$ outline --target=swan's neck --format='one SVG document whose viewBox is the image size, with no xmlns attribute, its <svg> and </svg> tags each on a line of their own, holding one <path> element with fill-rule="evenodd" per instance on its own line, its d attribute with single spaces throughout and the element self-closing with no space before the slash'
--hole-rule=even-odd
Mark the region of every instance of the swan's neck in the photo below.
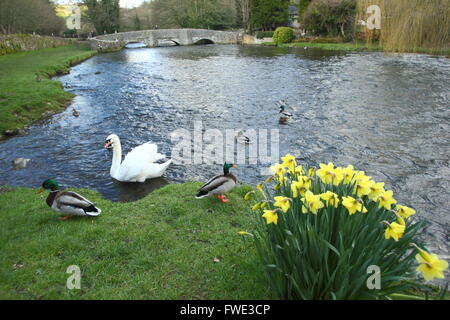
<svg viewBox="0 0 450 320">
<path fill-rule="evenodd" d="M 118 175 L 121 163 L 122 152 L 121 145 L 120 141 L 117 141 L 114 145 L 113 152 L 113 156 L 112 163 L 110 171 L 111 176 L 115 179 Z"/>
</svg>

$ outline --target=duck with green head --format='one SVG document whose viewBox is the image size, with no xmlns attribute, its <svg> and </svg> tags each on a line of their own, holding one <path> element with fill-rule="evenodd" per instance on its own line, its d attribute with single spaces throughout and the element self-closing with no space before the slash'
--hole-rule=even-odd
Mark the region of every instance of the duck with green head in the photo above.
<svg viewBox="0 0 450 320">
<path fill-rule="evenodd" d="M 229 202 L 229 198 L 228 200 L 225 196 L 225 192 L 226 193 L 231 190 L 236 184 L 237 180 L 235 176 L 228 171 L 232 168 L 236 168 L 237 166 L 233 164 L 225 163 L 223 166 L 223 175 L 219 175 L 212 178 L 207 182 L 198 190 L 198 194 L 196 195 L 196 199 L 200 199 L 205 197 L 209 197 L 211 195 L 216 195 L 219 200 L 223 203 Z"/>
<path fill-rule="evenodd" d="M 37 192 L 42 192 L 46 190 L 51 190 L 46 200 L 47 205 L 57 212 L 61 212 L 66 214 L 66 216 L 59 218 L 62 220 L 66 220 L 73 216 L 98 216 L 101 212 L 101 210 L 95 206 L 95 204 L 75 192 L 69 191 L 61 191 L 57 182 L 51 179 L 47 179 L 42 183 L 42 187 Z"/>
<path fill-rule="evenodd" d="M 280 124 L 286 124 L 288 121 L 292 116 L 292 114 L 288 112 L 285 111 L 285 103 L 282 101 L 280 101 L 279 104 L 280 104 L 279 111 L 280 116 L 279 121 Z"/>
</svg>

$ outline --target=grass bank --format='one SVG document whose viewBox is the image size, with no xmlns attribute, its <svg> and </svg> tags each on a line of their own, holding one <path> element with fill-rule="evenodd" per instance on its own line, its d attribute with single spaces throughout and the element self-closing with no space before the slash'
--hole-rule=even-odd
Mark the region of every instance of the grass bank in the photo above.
<svg viewBox="0 0 450 320">
<path fill-rule="evenodd" d="M 300 42 L 296 42 L 284 44 L 278 44 L 271 42 L 267 42 L 262 45 L 276 46 L 286 48 L 296 47 L 303 48 L 307 47 L 308 48 L 318 48 L 323 50 L 344 51 L 382 51 L 382 49 L 379 45 L 362 43 L 322 43 Z"/>
<path fill-rule="evenodd" d="M 0 57 L 0 139 L 8 134 L 13 134 L 35 121 L 41 119 L 47 115 L 62 111 L 68 102 L 73 98 L 73 94 L 64 91 L 60 82 L 52 80 L 48 77 L 68 72 L 71 66 L 87 59 L 97 53 L 84 46 L 79 46 L 69 46 L 17 53 L 1 56 Z M 41 81 L 36 80 L 36 72 L 40 75 Z"/>
<path fill-rule="evenodd" d="M 273 42 L 267 42 L 262 45 L 275 46 L 286 48 L 294 47 L 305 48 L 316 48 L 324 50 L 341 51 L 369 52 L 385 51 L 382 46 L 378 44 L 345 42 L 343 43 L 322 43 L 300 42 L 296 42 L 284 44 L 277 44 Z M 434 49 L 416 48 L 414 49 L 408 50 L 402 53 L 432 54 L 433 55 L 444 56 L 448 58 L 450 57 L 450 49 Z"/>
<path fill-rule="evenodd" d="M 140 201 L 129 203 L 115 203 L 105 200 L 97 192 L 86 190 L 76 190 L 96 202 L 103 212 L 98 218 L 75 217 L 67 221 L 58 220 L 58 213 L 52 211 L 45 203 L 46 194 L 36 194 L 36 189 L 14 188 L 0 188 L 0 283 L 0 299 L 264 299 L 268 297 L 261 274 L 254 260 L 256 256 L 252 241 L 236 234 L 239 230 L 251 230 L 253 221 L 248 206 L 241 198 L 251 188 L 247 186 L 236 187 L 229 195 L 231 202 L 223 204 L 214 198 L 196 200 L 193 196 L 200 183 L 186 183 L 169 185 L 152 193 Z M 81 290 L 69 290 L 65 287 L 68 275 L 65 271 L 69 265 L 78 265 L 82 271 Z"/>
</svg>

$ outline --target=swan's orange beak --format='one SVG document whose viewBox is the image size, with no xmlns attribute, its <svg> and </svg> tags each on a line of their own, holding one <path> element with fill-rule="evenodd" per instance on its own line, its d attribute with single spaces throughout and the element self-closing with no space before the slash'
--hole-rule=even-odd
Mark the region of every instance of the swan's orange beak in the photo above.
<svg viewBox="0 0 450 320">
<path fill-rule="evenodd" d="M 108 140 L 106 142 L 105 140 L 104 147 L 105 148 L 110 148 L 112 144 L 112 142 Z"/>
</svg>

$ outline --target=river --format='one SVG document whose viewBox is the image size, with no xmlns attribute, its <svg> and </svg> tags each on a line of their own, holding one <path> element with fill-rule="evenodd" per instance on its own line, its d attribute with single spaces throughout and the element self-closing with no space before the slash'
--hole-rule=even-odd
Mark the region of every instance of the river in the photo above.
<svg viewBox="0 0 450 320">
<path fill-rule="evenodd" d="M 66 90 L 77 95 L 67 110 L 31 127 L 26 135 L 0 142 L 0 185 L 38 187 L 46 178 L 55 178 L 63 186 L 90 188 L 97 190 L 106 198 L 116 201 L 133 201 L 164 185 L 190 180 L 203 181 L 221 171 L 221 165 L 171 165 L 163 178 L 141 184 L 119 183 L 109 176 L 112 152 L 103 148 L 103 142 L 110 133 L 119 134 L 125 152 L 147 140 L 158 144 L 160 152 L 169 156 L 176 143 L 169 135 L 181 127 L 193 133 L 194 121 L 202 121 L 203 129 L 258 129 L 279 130 L 280 155 L 290 152 L 311 165 L 331 161 L 338 165 L 352 164 L 377 180 L 385 182 L 393 191 L 398 202 L 417 209 L 419 218 L 431 222 L 426 232 L 435 250 L 442 254 L 449 253 L 450 160 L 450 59 L 425 55 L 370 53 L 353 53 L 252 46 L 224 45 L 206 45 L 202 46 L 126 49 L 119 52 L 98 55 L 72 68 L 70 74 L 59 77 Z M 240 182 L 255 183 L 263 179 L 260 165 L 242 164 L 235 172 Z M 281 99 L 285 100 L 294 116 L 287 125 L 279 125 L 277 101 Z M 11 161 L 19 156 L 32 159 L 26 169 L 12 170 Z M 80 112 L 79 118 L 72 115 L 72 106 Z"/>
</svg>

